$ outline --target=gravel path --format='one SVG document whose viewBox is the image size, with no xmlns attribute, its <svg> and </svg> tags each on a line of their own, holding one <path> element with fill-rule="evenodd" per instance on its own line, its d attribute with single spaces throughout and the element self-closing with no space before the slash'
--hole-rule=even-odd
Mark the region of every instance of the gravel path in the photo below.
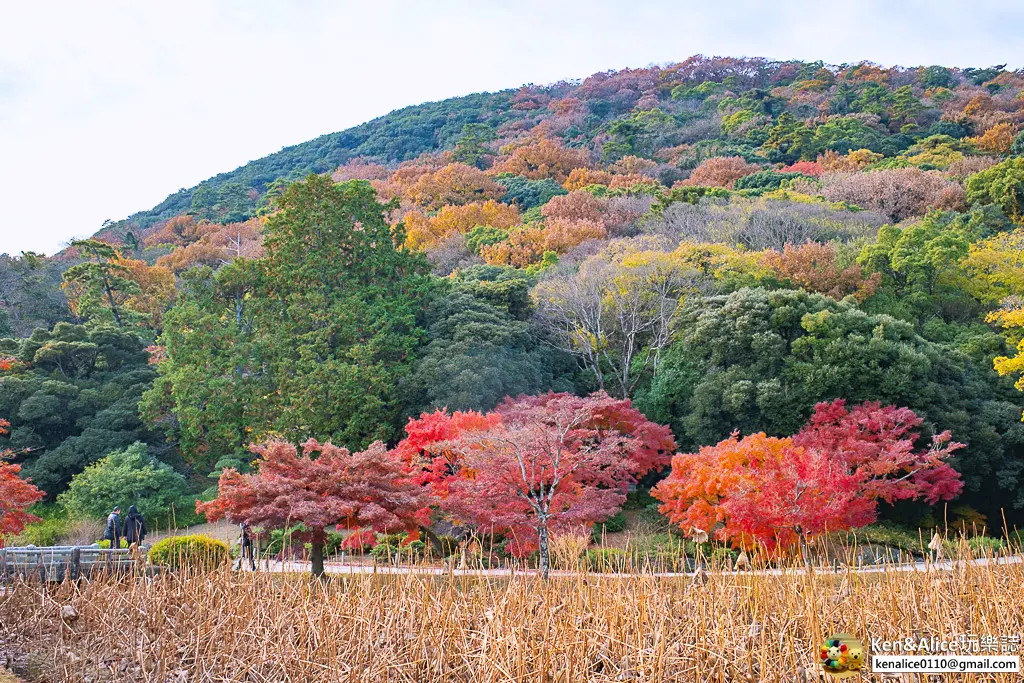
<svg viewBox="0 0 1024 683">
<path fill-rule="evenodd" d="M 510 569 L 462 569 L 442 567 L 406 566 L 352 564 L 330 561 L 325 563 L 325 572 L 330 575 L 387 574 L 408 574 L 468 576 L 507 577 L 519 575 L 536 575 L 538 570 Z M 891 572 L 914 572 L 947 571 L 962 568 L 968 565 L 977 566 L 1021 564 L 1024 560 L 1024 556 L 1015 555 L 1006 557 L 990 558 L 980 558 L 972 560 L 946 560 L 935 562 L 921 562 L 901 564 L 884 564 L 857 568 L 841 567 L 837 569 L 826 567 L 813 569 L 814 573 L 843 575 L 849 572 L 868 574 Z M 310 572 L 310 562 L 292 561 L 262 560 L 257 570 L 281 573 Z M 713 573 L 729 575 L 803 575 L 807 569 L 799 568 L 769 569 L 753 571 L 714 571 Z M 647 575 L 663 578 L 692 577 L 698 572 L 655 572 Z M 638 574 L 601 572 L 602 577 L 630 577 Z M 551 576 L 573 576 L 580 572 L 552 570 Z"/>
</svg>

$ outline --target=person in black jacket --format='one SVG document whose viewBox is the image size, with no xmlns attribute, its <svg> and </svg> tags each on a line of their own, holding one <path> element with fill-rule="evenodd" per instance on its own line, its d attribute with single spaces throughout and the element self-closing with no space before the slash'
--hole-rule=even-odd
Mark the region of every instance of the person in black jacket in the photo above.
<svg viewBox="0 0 1024 683">
<path fill-rule="evenodd" d="M 240 524 L 239 547 L 239 556 L 235 565 L 235 570 L 240 570 L 247 559 L 250 566 L 250 570 L 254 572 L 256 569 L 254 550 L 255 541 L 251 529 L 247 523 L 244 522 Z"/>
<path fill-rule="evenodd" d="M 130 546 L 133 544 L 142 545 L 147 534 L 147 530 L 144 519 L 138 511 L 136 505 L 131 505 L 129 509 L 128 513 L 124 520 L 123 527 L 123 535 L 127 544 Z"/>
<path fill-rule="evenodd" d="M 122 529 L 120 515 L 120 506 L 115 506 L 106 521 L 106 525 L 104 533 L 104 539 L 110 541 L 110 549 L 116 549 L 120 548 L 120 540 L 122 536 Z"/>
</svg>

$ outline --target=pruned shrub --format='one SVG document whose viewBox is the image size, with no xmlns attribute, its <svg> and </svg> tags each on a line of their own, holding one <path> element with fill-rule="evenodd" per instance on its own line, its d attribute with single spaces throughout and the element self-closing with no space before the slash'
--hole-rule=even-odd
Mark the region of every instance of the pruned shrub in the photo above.
<svg viewBox="0 0 1024 683">
<path fill-rule="evenodd" d="M 209 571 L 215 570 L 227 564 L 230 560 L 230 553 L 227 543 L 205 535 L 183 535 L 166 538 L 153 545 L 148 555 L 149 563 L 173 569 L 185 569 Z"/>
</svg>

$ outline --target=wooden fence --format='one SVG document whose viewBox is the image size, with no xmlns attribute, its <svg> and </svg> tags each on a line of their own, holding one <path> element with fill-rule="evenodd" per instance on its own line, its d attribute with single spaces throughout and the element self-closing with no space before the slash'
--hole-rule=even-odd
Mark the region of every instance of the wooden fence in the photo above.
<svg viewBox="0 0 1024 683">
<path fill-rule="evenodd" d="M 144 551 L 124 549 L 104 549 L 92 546 L 55 546 L 51 547 L 22 547 L 0 548 L 0 579 L 8 579 L 18 575 L 28 578 L 38 578 L 44 581 L 61 581 L 66 578 L 75 579 L 99 574 L 124 573 L 132 571 L 137 567 L 137 557 L 145 557 Z"/>
</svg>

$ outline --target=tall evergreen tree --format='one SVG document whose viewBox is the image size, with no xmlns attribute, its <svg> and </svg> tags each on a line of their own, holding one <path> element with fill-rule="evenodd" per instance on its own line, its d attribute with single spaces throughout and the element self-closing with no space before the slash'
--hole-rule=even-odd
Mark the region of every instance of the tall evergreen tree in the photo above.
<svg viewBox="0 0 1024 683">
<path fill-rule="evenodd" d="M 162 341 L 166 347 L 161 379 L 144 403 L 151 416 L 174 414 L 171 428 L 179 430 L 185 456 L 208 464 L 232 451 L 240 455 L 245 444 L 270 434 L 297 441 L 307 438 L 328 439 L 357 448 L 394 435 L 402 411 L 396 388 L 409 371 L 413 352 L 424 336 L 416 317 L 427 291 L 427 262 L 404 249 L 404 232 L 392 228 L 373 188 L 365 180 L 335 184 L 327 177 L 312 175 L 290 186 L 278 201 L 278 211 L 268 219 L 265 230 L 266 257 L 250 262 L 239 260 L 214 276 L 207 272 L 167 316 Z"/>
</svg>

